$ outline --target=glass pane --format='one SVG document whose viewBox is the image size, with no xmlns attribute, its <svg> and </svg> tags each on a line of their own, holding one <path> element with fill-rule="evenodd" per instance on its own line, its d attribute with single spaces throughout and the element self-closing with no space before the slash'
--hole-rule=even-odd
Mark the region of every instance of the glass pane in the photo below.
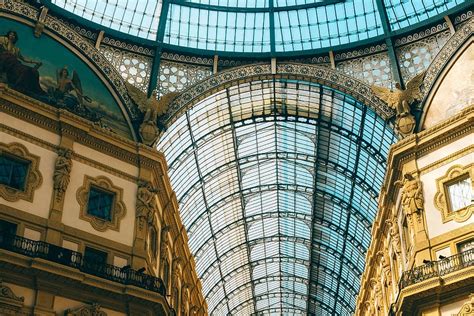
<svg viewBox="0 0 474 316">
<path fill-rule="evenodd" d="M 2 155 L 0 157 L 0 184 L 3 184 L 15 189 L 20 190 L 24 190 L 26 177 L 28 172 L 29 162 L 13 158 L 13 157 Z"/>
<path fill-rule="evenodd" d="M 448 186 L 448 189 L 450 201 L 451 211 L 456 211 L 461 209 L 470 205 L 473 197 L 474 197 L 472 190 L 472 186 L 470 178 L 466 178 Z"/>
<path fill-rule="evenodd" d="M 113 204 L 114 198 L 114 194 L 112 193 L 101 190 L 94 187 L 90 188 L 88 203 L 88 214 L 95 216 L 104 220 L 111 221 L 111 212 Z"/>
</svg>

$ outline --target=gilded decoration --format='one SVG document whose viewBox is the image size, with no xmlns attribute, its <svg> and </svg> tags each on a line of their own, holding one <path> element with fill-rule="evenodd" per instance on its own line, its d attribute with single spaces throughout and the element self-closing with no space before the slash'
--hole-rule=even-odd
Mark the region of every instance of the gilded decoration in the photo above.
<svg viewBox="0 0 474 316">
<path fill-rule="evenodd" d="M 460 310 L 456 316 L 470 316 L 474 315 L 474 293 L 471 293 L 469 297 L 469 301 L 464 304 L 463 305 Z"/>
<path fill-rule="evenodd" d="M 396 83 L 394 92 L 386 88 L 373 85 L 371 88 L 374 93 L 382 100 L 387 103 L 389 107 L 396 111 L 396 129 L 401 135 L 405 137 L 413 133 L 416 123 L 415 117 L 411 113 L 410 105 L 416 100 L 420 101 L 423 96 L 421 92 L 420 87 L 423 83 L 425 72 L 421 72 L 408 82 L 405 89 L 402 89 L 400 84 Z"/>
<path fill-rule="evenodd" d="M 106 312 L 100 310 L 100 305 L 96 303 L 91 304 L 93 305 L 87 305 L 80 307 L 76 309 L 68 309 L 64 312 L 64 316 L 107 316 Z"/>
<path fill-rule="evenodd" d="M 391 117 L 396 113 L 389 107 L 372 92 L 370 86 L 350 76 L 329 68 L 315 65 L 300 64 L 294 63 L 278 63 L 275 76 L 285 78 L 302 78 L 309 81 L 320 83 L 332 88 L 341 90 L 346 92 L 375 111 L 377 114 L 386 119 Z M 269 77 L 273 77 L 271 66 L 270 64 L 254 64 L 234 68 L 220 72 L 194 85 L 180 94 L 169 106 L 169 110 L 161 119 L 165 123 L 165 127 L 169 127 L 179 116 L 195 104 L 206 97 L 213 91 L 217 91 L 232 83 L 239 82 L 250 82 L 255 79 Z"/>
<path fill-rule="evenodd" d="M 0 143 L 0 154 L 5 154 L 11 156 L 20 160 L 29 162 L 28 171 L 26 177 L 24 190 L 19 190 L 0 183 L 0 197 L 1 197 L 8 201 L 13 202 L 20 200 L 25 200 L 29 202 L 33 201 L 35 191 L 42 183 L 42 176 L 39 170 L 39 165 L 40 157 L 32 154 L 28 150 L 24 145 L 17 143 L 6 144 L 4 143 Z"/>
<path fill-rule="evenodd" d="M 72 167 L 72 161 L 71 157 L 72 153 L 72 150 L 63 148 L 60 148 L 58 152 L 58 156 L 55 163 L 55 169 L 53 177 L 53 185 L 55 193 L 55 197 L 57 201 L 61 201 L 68 186 L 70 181 L 70 175 Z"/>
<path fill-rule="evenodd" d="M 471 199 L 471 204 L 465 207 L 455 211 L 452 211 L 449 199 L 448 188 L 449 185 L 460 179 L 467 178 L 471 180 L 471 196 L 474 189 L 474 163 L 466 166 L 456 165 L 450 168 L 444 176 L 436 180 L 437 190 L 434 199 L 435 206 L 441 211 L 442 219 L 443 223 L 453 220 L 457 222 L 464 222 L 470 218 L 474 211 L 474 204 Z"/>
<path fill-rule="evenodd" d="M 159 131 L 156 124 L 158 117 L 166 113 L 169 105 L 178 94 L 179 93 L 169 93 L 163 96 L 158 100 L 157 92 L 154 90 L 151 97 L 147 99 L 147 95 L 137 88 L 130 84 L 126 83 L 129 94 L 132 99 L 137 105 L 139 110 L 143 112 L 144 115 L 142 123 L 140 126 L 139 131 L 142 141 L 147 145 L 152 146 L 158 137 Z"/>
<path fill-rule="evenodd" d="M 120 222 L 126 214 L 126 208 L 123 199 L 123 189 L 113 185 L 113 183 L 108 178 L 101 176 L 94 178 L 85 175 L 83 186 L 78 189 L 76 195 L 77 200 L 80 206 L 80 211 L 79 218 L 86 221 L 90 222 L 93 228 L 99 231 L 105 231 L 108 229 L 119 231 L 120 229 Z M 113 194 L 114 196 L 111 214 L 111 219 L 110 221 L 88 214 L 88 199 L 91 186 L 97 187 Z"/>
</svg>

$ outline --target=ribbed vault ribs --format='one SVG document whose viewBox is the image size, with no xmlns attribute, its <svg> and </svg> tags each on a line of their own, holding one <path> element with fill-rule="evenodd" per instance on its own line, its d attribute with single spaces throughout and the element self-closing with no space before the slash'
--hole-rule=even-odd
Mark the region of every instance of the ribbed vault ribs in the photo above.
<svg viewBox="0 0 474 316">
<path fill-rule="evenodd" d="M 383 179 L 388 148 L 396 139 L 392 129 L 370 109 L 350 96 L 321 84 L 298 80 L 272 78 L 244 83 L 235 83 L 199 101 L 176 120 L 161 137 L 158 149 L 164 152 L 168 161 L 170 180 L 179 200 L 181 217 L 189 235 L 189 246 L 196 259 L 196 266 L 211 315 L 296 315 L 347 315 L 354 311 L 360 276 L 364 268 L 364 257 L 370 241 L 370 228 L 376 212 L 377 198 Z"/>
</svg>

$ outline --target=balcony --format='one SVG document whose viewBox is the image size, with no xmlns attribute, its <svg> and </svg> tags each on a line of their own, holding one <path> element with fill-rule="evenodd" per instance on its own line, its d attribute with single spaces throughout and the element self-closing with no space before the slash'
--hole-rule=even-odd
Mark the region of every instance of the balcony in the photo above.
<svg viewBox="0 0 474 316">
<path fill-rule="evenodd" d="M 437 261 L 434 261 L 412 269 L 403 273 L 399 285 L 401 290 L 411 285 L 436 277 L 440 278 L 441 277 L 451 273 L 474 265 L 474 248 L 469 250 Z"/>
<path fill-rule="evenodd" d="M 108 264 L 94 262 L 84 259 L 81 253 L 64 248 L 41 241 L 36 241 L 18 236 L 0 233 L 0 248 L 27 256 L 33 258 L 40 258 L 73 268 L 80 270 L 82 272 L 125 285 L 131 285 L 154 292 L 166 297 L 166 290 L 161 279 L 142 273 L 130 268 L 116 266 Z"/>
</svg>

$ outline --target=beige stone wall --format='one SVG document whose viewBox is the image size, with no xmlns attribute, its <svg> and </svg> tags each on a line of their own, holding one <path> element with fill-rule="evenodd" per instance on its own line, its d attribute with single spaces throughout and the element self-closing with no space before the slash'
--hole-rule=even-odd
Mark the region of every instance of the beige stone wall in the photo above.
<svg viewBox="0 0 474 316">
<path fill-rule="evenodd" d="M 133 238 L 135 222 L 135 212 L 137 185 L 136 183 L 122 178 L 104 171 L 85 164 L 74 159 L 71 174 L 71 179 L 65 197 L 62 220 L 64 224 L 98 236 L 119 242 L 129 246 L 133 246 Z M 95 178 L 99 176 L 103 176 L 111 180 L 114 185 L 123 189 L 123 199 L 126 209 L 126 213 L 120 222 L 120 231 L 108 229 L 102 232 L 93 228 L 89 221 L 86 221 L 79 218 L 80 210 L 80 205 L 77 198 L 77 192 L 84 184 L 84 179 L 86 175 Z"/>
<path fill-rule="evenodd" d="M 42 184 L 34 193 L 34 198 L 32 202 L 26 201 L 21 199 L 18 201 L 13 202 L 7 201 L 0 197 L 0 203 L 44 218 L 48 218 L 51 202 L 53 183 L 54 164 L 57 156 L 55 152 L 23 139 L 4 132 L 0 130 L 0 143 L 8 144 L 15 143 L 19 143 L 26 147 L 30 153 L 40 157 L 39 166 L 39 170 L 42 176 Z"/>
<path fill-rule="evenodd" d="M 438 191 L 437 180 L 444 177 L 448 170 L 454 166 L 465 166 L 474 163 L 474 152 L 469 153 L 469 150 L 466 149 L 466 144 L 474 145 L 474 134 L 470 134 L 449 145 L 441 147 L 428 155 L 419 161 L 419 166 L 423 171 L 423 167 L 427 166 L 426 162 L 430 162 L 430 164 L 437 164 L 421 173 L 420 178 L 423 184 L 424 200 L 424 209 L 427 226 L 427 232 L 430 239 L 467 225 L 474 223 L 474 216 L 463 222 L 457 222 L 453 220 L 443 223 L 441 212 L 435 205 L 435 196 Z M 450 160 L 445 159 L 455 153 L 460 153 L 458 158 Z"/>
<path fill-rule="evenodd" d="M 432 93 L 433 97 L 429 99 L 425 107 L 428 110 L 425 116 L 423 127 L 427 129 L 457 113 L 464 108 L 470 105 L 474 104 L 474 38 L 470 38 L 472 39 L 460 50 L 451 63 L 444 71 L 441 79 Z"/>
</svg>

